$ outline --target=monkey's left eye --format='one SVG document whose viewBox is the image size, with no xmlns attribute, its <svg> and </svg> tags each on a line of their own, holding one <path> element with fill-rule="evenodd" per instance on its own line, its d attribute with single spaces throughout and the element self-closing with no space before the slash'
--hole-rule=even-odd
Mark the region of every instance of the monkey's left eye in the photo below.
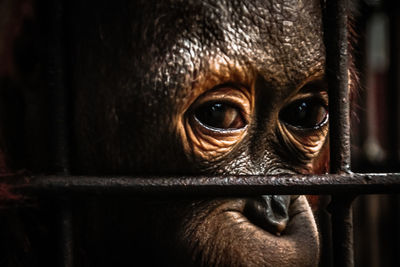
<svg viewBox="0 0 400 267">
<path fill-rule="evenodd" d="M 195 118 L 203 125 L 211 128 L 226 130 L 233 129 L 239 129 L 245 127 L 246 122 L 242 114 L 240 109 L 231 104 L 222 102 L 207 102 L 200 106 L 195 109 L 194 114 Z"/>
<path fill-rule="evenodd" d="M 328 111 L 326 106 L 321 99 L 317 98 L 310 98 L 306 99 L 302 99 L 295 101 L 286 107 L 281 111 L 279 116 L 281 121 L 285 122 L 285 123 L 300 129 L 316 129 L 325 124 L 327 120 L 328 116 Z"/>
</svg>

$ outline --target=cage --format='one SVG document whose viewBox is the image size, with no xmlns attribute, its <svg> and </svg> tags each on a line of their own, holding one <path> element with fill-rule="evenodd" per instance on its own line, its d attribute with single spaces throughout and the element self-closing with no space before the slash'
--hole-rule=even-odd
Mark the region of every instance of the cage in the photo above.
<svg viewBox="0 0 400 267">
<path fill-rule="evenodd" d="M 261 194 L 296 194 L 321 195 L 330 213 L 321 212 L 323 244 L 321 266 L 399 266 L 399 199 L 400 183 L 399 166 L 400 115 L 399 72 L 400 57 L 398 52 L 400 20 L 395 16 L 399 10 L 394 1 L 326 1 L 325 22 L 325 42 L 327 50 L 327 77 L 329 85 L 330 141 L 331 175 L 228 176 L 123 177 L 119 176 L 107 176 L 97 177 L 75 176 L 70 171 L 69 109 L 67 49 L 72 14 L 70 2 L 60 0 L 44 2 L 3 0 L 0 4 L 4 19 L 0 19 L 0 59 L 4 62 L 0 68 L 0 100 L 2 104 L 0 149 L 6 147 L 12 158 L 19 158 L 12 167 L 13 171 L 6 169 L 5 160 L 0 158 L 1 177 L 4 181 L 3 191 L 10 195 L 11 203 L 4 211 L 3 225 L 18 222 L 12 218 L 20 216 L 24 222 L 32 222 L 31 212 L 37 207 L 16 204 L 12 199 L 27 195 L 37 199 L 36 205 L 44 205 L 43 215 L 47 222 L 49 241 L 57 244 L 46 258 L 46 264 L 53 265 L 57 262 L 61 266 L 79 266 L 81 252 L 74 246 L 80 222 L 73 210 L 78 206 L 76 199 L 87 194 L 95 198 L 100 194 L 111 198 L 118 194 L 133 194 L 144 197 L 149 195 L 182 197 L 187 195 L 210 196 L 253 196 Z M 350 103 L 348 68 L 350 54 L 359 74 L 360 91 L 355 97 L 356 107 L 351 110 Z M 355 32 L 354 46 L 349 46 L 349 19 L 355 19 L 350 30 Z M 7 233 L 2 239 L 21 238 L 18 233 Z M 358 10 L 350 17 L 348 11 L 354 3 Z M 13 254 L 14 245 L 2 250 Z M 40 259 L 44 258 L 43 251 L 35 251 Z M 25 168 L 31 171 L 14 172 Z M 41 238 L 33 234 L 33 241 Z"/>
</svg>

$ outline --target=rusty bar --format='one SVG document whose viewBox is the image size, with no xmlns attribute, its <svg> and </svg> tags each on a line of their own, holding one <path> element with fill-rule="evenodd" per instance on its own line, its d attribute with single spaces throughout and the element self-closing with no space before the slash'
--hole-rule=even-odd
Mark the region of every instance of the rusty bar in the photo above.
<svg viewBox="0 0 400 267">
<path fill-rule="evenodd" d="M 353 229 L 352 203 L 355 198 L 355 195 L 343 194 L 339 193 L 333 195 L 330 205 L 329 210 L 331 214 L 332 232 L 332 241 L 334 257 L 334 266 L 354 266 L 354 252 Z"/>
<path fill-rule="evenodd" d="M 331 0 L 327 2 L 326 29 L 327 33 L 325 37 L 326 41 L 327 55 L 326 62 L 327 66 L 326 71 L 329 87 L 329 108 L 330 144 L 330 165 L 331 173 L 346 173 L 350 172 L 350 123 L 349 116 L 350 112 L 348 80 L 348 57 L 347 20 L 347 0 Z"/>
<path fill-rule="evenodd" d="M 47 64 L 48 74 L 47 80 L 51 103 L 50 104 L 52 112 L 51 119 L 51 129 L 50 136 L 52 136 L 52 144 L 53 166 L 56 172 L 61 175 L 69 175 L 69 169 L 68 124 L 67 126 L 68 117 L 68 99 L 65 78 L 64 20 L 64 0 L 50 1 L 47 2 L 47 11 L 49 20 L 48 31 L 48 60 Z M 63 267 L 72 267 L 74 259 L 73 256 L 73 228 L 71 204 L 70 200 L 66 198 L 58 199 L 57 214 L 57 220 L 59 232 L 58 245 L 59 247 L 58 266 Z"/>
<path fill-rule="evenodd" d="M 359 194 L 400 193 L 400 173 L 380 173 L 359 174 L 355 173 L 341 175 L 337 174 L 321 175 L 283 175 L 251 176 L 219 176 L 153 177 L 102 177 L 80 176 L 39 176 L 2 178 L 18 191 L 30 195 L 51 194 L 61 196 L 71 194 L 130 194 L 145 195 L 149 194 L 160 195 L 220 195 L 224 196 L 231 195 L 237 195 L 284 194 L 350 194 Z"/>
<path fill-rule="evenodd" d="M 59 259 L 58 265 L 62 267 L 73 267 L 73 241 L 74 243 L 73 236 L 72 209 L 71 205 L 71 201 L 68 197 L 64 199 L 58 199 L 57 208 L 59 208 L 57 216 L 58 216 L 57 220 L 59 232 L 59 253 L 58 261 Z"/>
<path fill-rule="evenodd" d="M 59 223 L 60 235 L 59 243 L 60 249 L 59 262 L 59 266 L 64 267 L 72 267 L 74 261 L 73 246 L 74 248 L 73 232 L 72 209 L 71 204 L 69 199 L 65 200 L 61 200 L 59 204 L 58 223 Z"/>
<path fill-rule="evenodd" d="M 348 16 L 348 0 L 330 0 L 326 2 L 325 35 L 325 42 L 327 51 L 326 64 L 326 71 L 329 88 L 330 140 L 330 172 L 337 174 L 350 174 L 350 101 L 348 77 L 348 34 L 347 30 Z M 344 187 L 342 191 L 332 195 L 331 206 L 333 257 L 333 266 L 354 267 L 352 212 L 351 204 L 354 197 L 346 192 Z"/>
<path fill-rule="evenodd" d="M 52 164 L 55 172 L 62 174 L 68 174 L 69 170 L 68 130 L 67 119 L 67 109 L 68 103 L 67 90 L 66 90 L 64 73 L 65 65 L 64 38 L 63 34 L 64 30 L 63 19 L 63 0 L 59 0 L 55 1 L 49 1 L 47 6 L 49 19 L 48 34 L 48 45 L 47 49 L 48 55 L 47 67 L 48 71 L 47 78 L 48 88 L 50 96 L 51 120 L 50 136 L 52 137 Z"/>
<path fill-rule="evenodd" d="M 400 122 L 400 104 L 400 53 L 397 51 L 400 46 L 400 19 L 398 15 L 400 11 L 400 8 L 395 1 L 389 1 L 387 4 L 387 10 L 389 18 L 390 44 L 390 64 L 389 68 L 388 103 L 389 107 L 388 120 L 390 122 L 398 122 L 388 124 L 389 129 L 388 138 L 390 142 L 389 154 L 390 168 L 397 171 L 400 167 Z"/>
</svg>

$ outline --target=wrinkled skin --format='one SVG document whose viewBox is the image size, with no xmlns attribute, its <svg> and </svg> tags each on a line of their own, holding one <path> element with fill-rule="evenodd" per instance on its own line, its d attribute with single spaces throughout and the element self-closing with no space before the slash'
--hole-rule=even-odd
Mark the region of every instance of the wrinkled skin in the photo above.
<svg viewBox="0 0 400 267">
<path fill-rule="evenodd" d="M 228 174 L 235 175 L 305 173 L 321 173 L 326 171 L 327 137 L 327 94 L 324 82 L 325 55 L 322 26 L 322 8 L 319 1 L 207 1 L 140 1 L 133 3 L 88 2 L 71 4 L 73 9 L 70 51 L 71 80 L 73 111 L 73 172 L 79 174 L 127 174 L 131 175 Z M 86 246 L 86 254 L 95 255 L 93 266 L 133 264 L 138 261 L 153 264 L 220 266 L 314 266 L 318 264 L 320 247 L 318 233 L 311 209 L 305 197 L 273 196 L 259 198 L 177 199 L 135 199 L 100 200 L 91 205 L 86 218 L 88 227 L 84 232 L 96 240 Z M 298 110 L 298 100 L 317 98 L 315 123 L 296 120 L 293 110 Z M 227 104 L 222 122 L 213 120 L 214 113 L 208 113 L 212 103 Z"/>
</svg>

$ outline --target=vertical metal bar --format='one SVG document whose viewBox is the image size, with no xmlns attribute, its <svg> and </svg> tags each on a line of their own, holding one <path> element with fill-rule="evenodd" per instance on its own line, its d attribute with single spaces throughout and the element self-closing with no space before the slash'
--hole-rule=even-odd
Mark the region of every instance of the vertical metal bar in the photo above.
<svg viewBox="0 0 400 267">
<path fill-rule="evenodd" d="M 353 224 L 352 203 L 355 197 L 351 195 L 342 194 L 332 195 L 332 199 L 330 205 L 331 220 L 332 226 L 332 235 L 333 257 L 334 266 L 350 267 L 354 266 L 354 252 L 353 229 Z"/>
<path fill-rule="evenodd" d="M 65 54 L 63 38 L 64 29 L 63 22 L 63 0 L 57 0 L 55 1 L 49 1 L 48 10 L 50 23 L 49 27 L 48 60 L 48 85 L 50 93 L 50 103 L 52 115 L 51 119 L 52 119 L 51 135 L 53 140 L 53 166 L 58 173 L 67 175 L 69 171 L 69 163 L 67 115 L 67 89 L 66 91 L 64 72 L 65 66 Z"/>
<path fill-rule="evenodd" d="M 391 145 L 391 149 L 390 154 L 391 164 L 390 168 L 399 172 L 400 164 L 400 104 L 400 54 L 398 50 L 400 46 L 400 18 L 398 15 L 400 11 L 400 7 L 398 6 L 396 1 L 387 1 L 387 12 L 389 16 L 390 29 L 390 55 L 389 78 L 389 103 L 391 107 L 388 120 L 393 123 L 389 123 L 389 141 Z M 392 251 L 394 251 L 391 263 L 395 266 L 400 266 L 400 255 L 396 252 L 400 251 L 400 230 L 397 226 L 400 225 L 400 195 L 392 196 L 391 211 L 393 214 L 391 221 L 394 221 L 393 225 L 397 225 L 394 229 L 389 229 L 392 234 L 391 243 L 394 247 Z"/>
<path fill-rule="evenodd" d="M 58 266 L 63 267 L 72 267 L 74 259 L 73 254 L 74 243 L 73 236 L 73 226 L 71 201 L 68 199 L 61 199 L 58 204 L 59 209 L 58 214 L 58 219 L 59 237 L 58 243 L 59 248 L 59 252 L 58 259 L 59 259 Z"/>
<path fill-rule="evenodd" d="M 330 167 L 332 173 L 348 173 L 350 170 L 350 132 L 349 109 L 350 111 L 349 98 L 348 67 L 348 52 L 347 21 L 347 0 L 331 0 L 327 2 L 327 34 L 326 38 L 327 54 L 327 77 L 329 85 L 330 143 L 331 143 L 330 152 Z"/>
<path fill-rule="evenodd" d="M 389 159 L 391 164 L 390 169 L 395 171 L 399 171 L 400 153 L 400 123 L 398 123 L 400 120 L 400 54 L 397 50 L 400 46 L 400 19 L 398 15 L 400 11 L 400 8 L 395 1 L 388 1 L 387 5 L 390 27 L 389 25 L 390 35 L 390 45 L 389 88 L 389 104 L 388 121 L 394 123 L 389 123 L 389 134 L 388 138 L 391 145 L 389 149 Z"/>
<path fill-rule="evenodd" d="M 326 60 L 327 68 L 327 76 L 329 87 L 330 138 L 330 163 L 331 173 L 346 173 L 350 172 L 350 122 L 349 117 L 350 103 L 348 73 L 348 34 L 347 30 L 348 24 L 348 0 L 330 0 L 326 2 L 325 34 L 325 42 L 327 50 L 327 56 Z M 347 267 L 354 266 L 353 238 L 352 215 L 351 203 L 355 197 L 344 194 L 338 194 L 332 196 L 330 207 L 332 222 L 333 254 L 334 266 L 340 266 Z"/>
<path fill-rule="evenodd" d="M 68 127 L 67 123 L 68 119 L 68 98 L 65 80 L 65 64 L 64 33 L 64 4 L 63 0 L 49 0 L 47 3 L 49 22 L 48 59 L 48 84 L 50 95 L 52 118 L 51 136 L 53 137 L 53 164 L 56 171 L 60 174 L 65 175 L 69 175 L 69 166 Z M 59 234 L 58 240 L 59 258 L 58 266 L 63 267 L 72 267 L 74 262 L 73 253 L 73 229 L 71 200 L 67 199 L 59 199 L 57 215 Z"/>
</svg>

